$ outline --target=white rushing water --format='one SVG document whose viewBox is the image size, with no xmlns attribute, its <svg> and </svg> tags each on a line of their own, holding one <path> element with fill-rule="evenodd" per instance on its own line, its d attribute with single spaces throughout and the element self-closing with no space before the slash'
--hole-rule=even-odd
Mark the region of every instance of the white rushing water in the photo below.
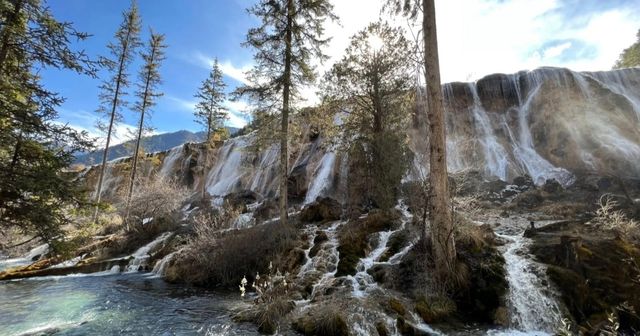
<svg viewBox="0 0 640 336">
<path fill-rule="evenodd" d="M 469 88 L 472 93 L 473 99 L 472 113 L 474 118 L 476 130 L 478 130 L 479 140 L 482 146 L 484 153 L 485 165 L 484 169 L 488 175 L 497 177 L 505 181 L 507 180 L 508 154 L 494 133 L 493 126 L 488 114 L 482 106 L 480 100 L 476 87 L 473 83 L 469 83 Z"/>
<path fill-rule="evenodd" d="M 168 178 L 172 177 L 176 163 L 180 159 L 183 154 L 184 145 L 179 145 L 181 146 L 172 147 L 166 155 L 162 163 L 161 168 L 159 172 L 159 175 L 164 178 Z"/>
<path fill-rule="evenodd" d="M 368 290 L 376 287 L 377 285 L 374 279 L 368 272 L 374 265 L 383 264 L 395 264 L 399 263 L 404 255 L 413 247 L 414 243 L 412 242 L 392 256 L 385 262 L 378 261 L 388 248 L 387 246 L 390 238 L 395 234 L 405 229 L 407 223 L 411 220 L 412 216 L 408 211 L 407 207 L 401 202 L 395 207 L 402 213 L 401 224 L 397 229 L 379 232 L 377 234 L 377 243 L 376 247 L 360 260 L 356 267 L 356 275 L 346 277 L 352 282 L 352 295 L 355 297 L 365 297 Z"/>
<path fill-rule="evenodd" d="M 314 173 L 314 177 L 308 189 L 304 202 L 305 205 L 315 202 L 318 197 L 323 196 L 324 191 L 331 187 L 331 183 L 333 176 L 336 158 L 336 154 L 332 151 L 329 151 L 322 157 L 321 162 Z"/>
<path fill-rule="evenodd" d="M 546 268 L 534 261 L 529 253 L 529 247 L 532 240 L 521 236 L 527 224 L 525 219 L 506 222 L 498 228 L 498 236 L 506 241 L 505 245 L 500 248 L 505 259 L 505 267 L 509 288 L 507 303 L 509 311 L 512 331 L 533 335 L 552 335 L 561 324 L 561 311 L 554 293 L 549 286 L 550 281 L 546 277 Z"/>
<path fill-rule="evenodd" d="M 151 242 L 143 246 L 131 255 L 132 259 L 133 258 L 127 267 L 127 272 L 134 272 L 139 271 L 140 267 L 145 266 L 147 262 L 150 257 L 150 253 L 159 245 L 168 239 L 174 232 L 165 232 Z"/>
</svg>

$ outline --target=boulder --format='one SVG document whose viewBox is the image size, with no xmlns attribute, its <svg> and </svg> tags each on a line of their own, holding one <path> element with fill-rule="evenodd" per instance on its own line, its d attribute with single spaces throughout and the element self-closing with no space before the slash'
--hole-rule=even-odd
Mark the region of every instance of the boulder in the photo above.
<svg viewBox="0 0 640 336">
<path fill-rule="evenodd" d="M 307 223 L 314 222 L 328 221 L 337 220 L 341 218 L 342 212 L 342 208 L 341 204 L 337 201 L 333 199 L 328 197 L 323 197 L 325 198 L 320 198 L 315 202 L 310 205 L 306 206 L 302 211 L 300 215 L 300 220 Z"/>
<path fill-rule="evenodd" d="M 554 194 L 562 191 L 563 190 L 562 186 L 557 180 L 553 179 L 547 179 L 545 183 L 542 187 L 542 188 L 545 192 Z"/>
<path fill-rule="evenodd" d="M 513 184 L 521 188 L 531 189 L 535 189 L 535 184 L 532 178 L 528 174 L 524 174 L 526 175 L 514 177 Z"/>
<path fill-rule="evenodd" d="M 261 199 L 260 195 L 250 190 L 244 190 L 228 194 L 224 199 L 226 203 L 227 203 L 235 208 L 240 208 L 242 212 L 246 212 L 247 208 L 247 205 L 257 202 Z"/>
</svg>

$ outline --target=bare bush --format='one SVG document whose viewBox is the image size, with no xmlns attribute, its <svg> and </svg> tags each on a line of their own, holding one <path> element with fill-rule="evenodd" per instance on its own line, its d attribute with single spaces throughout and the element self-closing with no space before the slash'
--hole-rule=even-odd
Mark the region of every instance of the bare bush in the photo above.
<svg viewBox="0 0 640 336">
<path fill-rule="evenodd" d="M 143 225 L 152 220 L 156 221 L 171 220 L 173 215 L 178 211 L 188 197 L 187 189 L 173 182 L 162 179 L 155 179 L 139 185 L 135 188 L 131 198 L 130 203 L 127 210 L 127 204 L 123 204 L 119 207 L 123 217 L 126 218 L 126 224 L 131 228 L 135 228 Z"/>
<path fill-rule="evenodd" d="M 201 285 L 213 285 L 236 286 L 243 277 L 252 275 L 257 270 L 265 270 L 271 259 L 277 268 L 285 270 L 289 268 L 288 256 L 295 246 L 296 230 L 291 226 L 274 223 L 241 230 L 227 231 L 229 230 L 216 231 L 212 228 L 199 228 L 200 235 L 194 235 L 187 248 L 175 258 L 176 262 L 171 264 L 167 273 L 168 279 Z M 224 217 L 223 221 L 232 221 L 233 217 Z M 220 224 L 210 224 L 214 227 Z"/>
<path fill-rule="evenodd" d="M 640 239 L 640 233 L 638 232 L 639 226 L 637 222 L 629 218 L 620 210 L 615 210 L 619 205 L 617 201 L 615 201 L 611 195 L 607 194 L 601 196 L 597 203 L 598 207 L 596 211 L 596 216 L 591 223 L 603 229 L 613 231 L 617 236 L 628 239 Z"/>
</svg>

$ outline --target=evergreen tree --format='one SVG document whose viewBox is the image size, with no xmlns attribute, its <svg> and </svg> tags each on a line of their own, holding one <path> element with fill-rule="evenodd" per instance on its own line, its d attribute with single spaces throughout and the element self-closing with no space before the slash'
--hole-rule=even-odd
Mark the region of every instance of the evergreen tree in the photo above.
<svg viewBox="0 0 640 336">
<path fill-rule="evenodd" d="M 131 198 L 133 192 L 136 176 L 141 141 L 144 130 L 149 128 L 144 122 L 148 122 L 152 109 L 156 104 L 156 99 L 163 95 L 158 91 L 158 87 L 161 83 L 161 79 L 159 71 L 162 62 L 165 58 L 164 51 L 167 47 L 164 43 L 164 35 L 155 33 L 151 31 L 149 40 L 146 51 L 141 54 L 144 64 L 139 74 L 138 90 L 136 92 L 136 96 L 139 100 L 134 104 L 134 111 L 140 114 L 140 117 L 138 126 L 130 178 L 130 182 L 126 201 L 127 217 Z"/>
<path fill-rule="evenodd" d="M 446 158 L 446 142 L 443 97 L 440 80 L 440 76 L 434 0 L 392 0 L 388 5 L 396 13 L 415 19 L 422 13 L 422 25 L 423 51 L 427 97 L 427 115 L 429 123 L 429 146 L 430 150 L 429 181 L 430 186 L 429 195 L 429 215 L 432 246 L 437 273 L 445 279 L 454 273 L 456 260 L 456 254 L 453 219 L 451 211 Z"/>
<path fill-rule="evenodd" d="M 220 132 L 224 127 L 224 122 L 228 117 L 228 111 L 223 105 L 226 98 L 225 91 L 226 85 L 223 79 L 223 75 L 217 59 L 215 59 L 209 77 L 203 81 L 195 96 L 199 100 L 197 104 L 195 113 L 196 121 L 204 126 L 207 132 L 207 143 L 210 143 L 213 135 Z"/>
<path fill-rule="evenodd" d="M 87 39 L 87 34 L 76 31 L 71 23 L 57 21 L 43 2 L 36 0 L 0 1 L 0 227 L 18 226 L 26 233 L 34 233 L 49 242 L 60 235 L 60 227 L 69 221 L 67 207 L 72 205 L 76 207 L 84 203 L 79 185 L 63 170 L 71 164 L 75 152 L 88 149 L 90 145 L 86 138 L 86 133 L 80 133 L 67 126 L 56 122 L 57 116 L 56 108 L 63 102 L 63 98 L 43 87 L 34 70 L 44 68 L 68 69 L 82 74 L 95 75 L 95 64 L 82 52 L 71 49 L 71 41 Z"/>
<path fill-rule="evenodd" d="M 394 205 L 397 198 L 396 188 L 408 167 L 406 142 L 404 137 L 408 118 L 408 93 L 413 83 L 412 74 L 411 45 L 400 29 L 391 27 L 385 23 L 372 23 L 365 29 L 353 36 L 343 58 L 335 64 L 325 79 L 325 91 L 328 95 L 324 103 L 341 104 L 340 111 L 348 111 L 341 127 L 345 138 L 350 140 L 344 142 L 352 150 L 365 150 L 369 152 L 351 156 L 363 158 L 360 169 L 367 167 L 366 177 L 370 181 L 352 181 L 366 184 L 368 192 L 377 206 L 386 210 Z"/>
<path fill-rule="evenodd" d="M 636 67 L 640 67 L 640 30 L 638 30 L 637 35 L 637 41 L 632 45 L 624 50 L 620 55 L 613 68 L 616 69 Z"/>
<path fill-rule="evenodd" d="M 336 19 L 332 12 L 333 7 L 329 0 L 261 0 L 248 11 L 262 21 L 260 26 L 249 30 L 245 45 L 257 49 L 254 58 L 256 65 L 249 73 L 250 85 L 239 88 L 236 92 L 241 96 L 246 96 L 256 104 L 258 113 L 280 114 L 280 124 L 278 134 L 280 145 L 280 166 L 279 170 L 280 186 L 280 222 L 286 225 L 288 217 L 287 207 L 288 153 L 289 120 L 291 109 L 301 87 L 315 80 L 315 74 L 310 63 L 314 57 L 321 60 L 327 59 L 321 50 L 329 41 L 323 38 L 323 23 L 327 18 Z"/>
<path fill-rule="evenodd" d="M 105 132 L 106 140 L 95 197 L 96 204 L 100 202 L 101 198 L 103 180 L 106 167 L 109 148 L 114 125 L 122 120 L 120 109 L 127 104 L 123 98 L 126 94 L 125 89 L 130 86 L 129 75 L 127 69 L 135 57 L 137 48 L 141 46 L 140 36 L 141 24 L 136 3 L 132 2 L 131 6 L 127 11 L 123 12 L 123 21 L 115 34 L 115 42 L 109 43 L 108 48 L 114 60 L 104 57 L 102 58 L 102 62 L 112 75 L 109 79 L 104 81 L 100 87 L 101 92 L 99 97 L 101 104 L 97 112 L 107 119 L 109 123 L 99 122 L 98 127 Z M 98 208 L 95 209 L 94 220 L 97 218 Z"/>
</svg>

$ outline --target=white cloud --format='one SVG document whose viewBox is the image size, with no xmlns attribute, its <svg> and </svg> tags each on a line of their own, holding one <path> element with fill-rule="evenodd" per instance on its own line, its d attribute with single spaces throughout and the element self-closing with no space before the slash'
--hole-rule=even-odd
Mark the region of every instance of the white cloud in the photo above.
<svg viewBox="0 0 640 336">
<path fill-rule="evenodd" d="M 558 56 L 562 55 L 563 52 L 570 48 L 571 48 L 572 44 L 571 42 L 567 42 L 556 46 L 550 47 L 544 50 L 543 54 L 543 58 L 547 59 L 554 58 L 558 57 Z"/>
<path fill-rule="evenodd" d="M 242 128 L 247 124 L 247 119 L 246 114 L 250 107 L 246 102 L 242 101 L 236 101 L 226 100 L 223 104 L 229 111 L 229 118 L 226 122 L 227 126 Z M 193 113 L 195 109 L 196 104 L 196 100 L 188 100 L 168 95 L 165 97 L 174 104 L 179 109 L 186 112 Z"/>
<path fill-rule="evenodd" d="M 219 59 L 219 66 L 221 71 L 227 76 L 243 84 L 250 84 L 246 76 L 246 72 L 251 69 L 252 65 L 248 64 L 243 66 L 237 67 L 229 60 L 221 61 Z M 194 56 L 197 61 L 197 64 L 206 69 L 210 71 L 213 66 L 214 62 L 214 58 L 206 56 L 200 52 L 196 52 Z"/>
</svg>

